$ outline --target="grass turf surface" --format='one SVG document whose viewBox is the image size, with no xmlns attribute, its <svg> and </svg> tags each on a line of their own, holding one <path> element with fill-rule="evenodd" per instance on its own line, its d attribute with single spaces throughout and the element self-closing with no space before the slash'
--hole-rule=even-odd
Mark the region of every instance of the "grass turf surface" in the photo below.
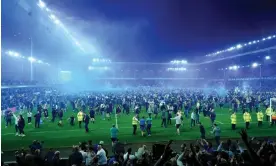
<svg viewBox="0 0 276 166">
<path fill-rule="evenodd" d="M 2 144 L 2 151 L 9 151 L 18 149 L 22 147 L 27 148 L 32 142 L 34 140 L 44 141 L 43 147 L 49 148 L 52 147 L 54 148 L 69 147 L 81 141 L 93 140 L 93 144 L 103 140 L 106 143 L 111 143 L 110 136 L 110 129 L 113 123 L 115 125 L 115 120 L 114 115 L 111 116 L 112 120 L 102 120 L 100 115 L 96 116 L 95 124 L 89 123 L 90 133 L 85 133 L 84 125 L 80 130 L 77 123 L 73 126 L 70 126 L 67 120 L 73 113 L 70 109 L 64 114 L 63 127 L 59 127 L 57 124 L 57 119 L 54 123 L 49 121 L 51 118 L 44 120 L 39 129 L 34 128 L 34 120 L 32 119 L 33 124 L 26 124 L 25 131 L 26 137 L 21 137 L 15 136 L 15 130 L 13 125 L 6 128 L 4 119 L 2 118 L 1 138 Z M 121 114 L 118 118 L 118 122 L 119 132 L 118 137 L 121 143 L 125 143 L 154 142 L 171 140 L 195 140 L 199 138 L 199 129 L 197 126 L 190 129 L 190 119 L 184 118 L 184 124 L 181 128 L 181 136 L 176 135 L 175 122 L 176 121 L 172 120 L 172 125 L 168 125 L 168 128 L 162 128 L 161 125 L 160 113 L 157 119 L 153 119 L 152 132 L 152 137 L 142 137 L 138 128 L 136 137 L 132 135 L 132 127 L 131 123 L 133 115 L 133 113 L 129 115 Z M 237 113 L 237 130 L 232 132 L 231 128 L 229 108 L 225 108 L 221 109 L 217 108 L 216 111 L 217 117 L 216 122 L 220 127 L 222 132 L 220 137 L 229 138 L 239 138 L 237 131 L 245 126 L 241 113 Z M 256 112 L 251 113 L 252 120 L 248 134 L 255 137 L 266 137 L 264 136 L 276 137 L 276 127 L 270 127 L 268 122 L 264 121 L 262 128 L 257 128 L 257 123 Z M 209 118 L 206 118 L 200 113 L 200 120 L 203 124 L 205 126 L 207 138 L 213 138 L 213 136 L 210 132 L 211 130 L 211 123 Z M 143 115 L 147 116 L 144 109 L 140 115 L 141 118 Z M 24 115 L 26 122 L 27 120 L 26 115 Z"/>
</svg>

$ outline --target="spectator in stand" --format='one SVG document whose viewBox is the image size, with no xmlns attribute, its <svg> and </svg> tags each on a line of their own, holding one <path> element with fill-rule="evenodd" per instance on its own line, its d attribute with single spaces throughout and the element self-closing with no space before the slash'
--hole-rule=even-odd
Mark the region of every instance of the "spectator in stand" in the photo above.
<svg viewBox="0 0 276 166">
<path fill-rule="evenodd" d="M 95 157 L 95 154 L 93 150 L 93 147 L 89 147 L 88 149 L 87 156 L 85 163 L 86 166 L 91 166 L 93 162 L 93 158 Z"/>
<path fill-rule="evenodd" d="M 71 155 L 69 157 L 69 164 L 70 166 L 73 165 L 78 166 L 82 166 L 83 158 L 82 154 L 79 152 L 79 150 L 78 146 L 73 146 L 73 151 Z"/>
<path fill-rule="evenodd" d="M 45 156 L 44 159 L 44 160 L 46 164 L 47 165 L 51 165 L 53 162 L 53 158 L 55 155 L 55 153 L 51 147 Z"/>
<path fill-rule="evenodd" d="M 57 150 L 54 154 L 52 161 L 53 164 L 51 165 L 56 166 L 60 166 L 60 152 L 58 151 Z"/>
<path fill-rule="evenodd" d="M 136 156 L 132 154 L 132 149 L 130 148 L 129 147 L 127 151 L 123 156 L 124 161 L 128 160 L 132 161 L 132 160 L 136 159 Z"/>
<path fill-rule="evenodd" d="M 102 145 L 98 145 L 98 151 L 96 155 L 96 157 L 98 161 L 98 166 L 107 166 L 107 158 L 105 150 L 102 148 Z"/>
</svg>

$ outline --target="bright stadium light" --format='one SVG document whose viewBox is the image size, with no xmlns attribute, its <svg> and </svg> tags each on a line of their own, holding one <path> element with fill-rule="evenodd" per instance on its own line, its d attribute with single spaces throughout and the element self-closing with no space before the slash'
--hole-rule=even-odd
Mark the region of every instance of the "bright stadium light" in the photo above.
<svg viewBox="0 0 276 166">
<path fill-rule="evenodd" d="M 19 55 L 19 53 L 15 52 L 14 52 L 13 56 L 18 57 Z"/>
<path fill-rule="evenodd" d="M 35 62 L 37 60 L 35 58 L 31 57 L 30 57 L 27 59 L 31 62 Z"/>
<path fill-rule="evenodd" d="M 37 4 L 41 9 L 42 7 L 42 9 L 46 7 L 46 4 L 41 0 L 39 0 L 38 4 Z"/>
<path fill-rule="evenodd" d="M 60 21 L 57 19 L 55 19 L 54 23 L 58 25 L 60 25 Z"/>
<path fill-rule="evenodd" d="M 253 69 L 254 68 L 256 68 L 259 64 L 255 62 L 252 64 Z"/>
<path fill-rule="evenodd" d="M 234 69 L 232 70 L 237 70 L 239 67 L 235 65 L 236 66 L 231 67 Z"/>
<path fill-rule="evenodd" d="M 93 68 L 94 67 L 90 66 L 89 65 L 88 70 L 93 70 Z"/>
<path fill-rule="evenodd" d="M 235 47 L 238 49 L 242 48 L 242 46 L 243 45 L 239 44 Z"/>
<path fill-rule="evenodd" d="M 270 56 L 265 56 L 266 61 L 267 60 L 270 60 Z"/>
<path fill-rule="evenodd" d="M 36 61 L 41 64 L 44 62 L 40 60 Z"/>
</svg>

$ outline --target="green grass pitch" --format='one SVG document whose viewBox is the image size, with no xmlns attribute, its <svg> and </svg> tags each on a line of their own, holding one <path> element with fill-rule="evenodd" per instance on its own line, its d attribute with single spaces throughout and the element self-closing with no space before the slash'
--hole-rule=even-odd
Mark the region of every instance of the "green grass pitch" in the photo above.
<svg viewBox="0 0 276 166">
<path fill-rule="evenodd" d="M 15 136 L 15 131 L 14 126 L 6 128 L 4 119 L 2 118 L 1 138 L 2 144 L 2 151 L 6 151 L 15 150 L 22 147 L 27 148 L 31 143 L 34 140 L 44 141 L 44 147 L 49 148 L 69 147 L 81 141 L 93 140 L 94 144 L 104 140 L 105 143 L 111 143 L 109 131 L 113 123 L 115 125 L 115 119 L 113 114 L 111 121 L 102 120 L 100 115 L 96 116 L 95 124 L 89 123 L 90 132 L 85 134 L 84 125 L 80 130 L 77 123 L 72 128 L 67 120 L 73 113 L 70 109 L 64 114 L 63 127 L 59 127 L 56 122 L 54 123 L 50 122 L 51 116 L 49 120 L 45 120 L 39 129 L 34 128 L 34 123 L 30 124 L 26 124 L 25 131 L 26 137 L 21 137 Z M 176 135 L 175 122 L 172 119 L 172 125 L 168 125 L 168 128 L 162 128 L 161 125 L 160 113 L 158 119 L 153 119 L 152 136 L 150 137 L 142 137 L 139 128 L 136 136 L 132 136 L 132 127 L 131 122 L 134 114 L 129 115 L 121 114 L 118 118 L 119 135 L 118 137 L 121 142 L 124 143 L 152 142 L 172 140 L 195 140 L 199 138 L 199 129 L 197 126 L 190 129 L 190 119 L 184 118 L 184 124 L 181 128 L 181 136 Z M 237 131 L 232 131 L 231 129 L 229 108 L 219 109 L 218 107 L 216 110 L 217 115 L 216 122 L 220 127 L 222 131 L 222 137 L 227 138 L 238 138 L 239 136 L 237 132 L 240 129 L 245 127 L 241 112 L 237 114 Z M 276 136 L 276 127 L 269 127 L 269 123 L 264 120 L 264 125 L 260 128 L 257 127 L 256 112 L 251 113 L 252 118 L 252 122 L 248 131 L 250 136 L 259 137 L 269 136 L 274 137 Z M 211 131 L 210 118 L 204 118 L 202 114 L 200 116 L 200 120 L 203 124 L 205 126 L 207 138 L 213 138 L 213 135 L 208 131 Z M 140 117 L 143 115 L 147 116 L 144 109 L 140 115 Z M 24 115 L 26 122 L 27 120 L 26 115 Z"/>
</svg>

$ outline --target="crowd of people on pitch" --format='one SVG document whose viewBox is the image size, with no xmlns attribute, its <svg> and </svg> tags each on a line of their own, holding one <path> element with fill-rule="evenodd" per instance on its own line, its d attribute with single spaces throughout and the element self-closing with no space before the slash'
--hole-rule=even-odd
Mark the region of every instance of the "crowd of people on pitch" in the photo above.
<svg viewBox="0 0 276 166">
<path fill-rule="evenodd" d="M 205 116 L 209 116 L 213 124 L 216 118 L 215 108 L 220 107 L 220 108 L 227 107 L 236 112 L 250 112 L 254 111 L 259 112 L 261 108 L 269 108 L 270 104 L 269 99 L 276 96 L 276 92 L 262 92 L 254 91 L 249 89 L 242 91 L 235 89 L 222 92 L 214 90 L 205 91 L 196 89 L 140 89 L 139 91 L 101 92 L 84 92 L 76 94 L 62 92 L 52 88 L 22 88 L 18 89 L 6 89 L 2 90 L 2 115 L 4 115 L 6 123 L 6 127 L 11 125 L 14 121 L 17 135 L 24 136 L 25 118 L 28 119 L 29 125 L 34 116 L 35 122 L 35 127 L 39 128 L 43 120 L 48 119 L 51 114 L 52 116 L 50 121 L 54 122 L 58 118 L 58 125 L 62 125 L 63 116 L 70 106 L 73 111 L 85 113 L 77 119 L 83 121 L 84 115 L 89 116 L 85 119 L 95 119 L 95 114 L 101 115 L 102 119 L 111 118 L 110 114 L 116 113 L 117 115 L 124 114 L 129 114 L 133 112 L 138 115 L 144 107 L 150 117 L 154 118 L 161 117 L 162 121 L 162 126 L 166 127 L 173 117 L 179 113 L 183 113 L 183 117 L 192 118 L 194 122 L 199 123 L 200 112 Z M 274 110 L 274 105 L 266 115 L 270 117 L 273 111 L 276 117 Z M 245 116 L 247 120 L 250 121 L 249 116 Z M 276 119 L 273 121 L 276 125 Z M 180 123 L 181 120 L 175 120 Z M 88 131 L 87 126 L 85 131 Z M 74 117 L 72 118 L 74 122 Z"/>
<path fill-rule="evenodd" d="M 170 141 L 167 145 L 162 148 L 163 152 L 156 154 L 145 145 L 140 146 L 136 152 L 131 148 L 125 149 L 125 147 L 118 141 L 114 144 L 111 151 L 108 151 L 103 141 L 100 141 L 99 144 L 92 144 L 92 141 L 78 143 L 80 145 L 74 145 L 72 151 L 67 160 L 61 159 L 61 152 L 51 149 L 45 153 L 40 142 L 36 141 L 35 140 L 28 151 L 23 149 L 15 152 L 16 162 L 21 166 L 67 166 L 125 166 L 159 166 L 163 165 L 172 166 L 229 166 L 276 166 L 276 142 L 268 138 L 259 140 L 255 138 L 249 138 L 246 131 L 242 129 L 239 133 L 241 137 L 242 142 L 235 140 L 228 140 L 224 142 L 220 142 L 219 146 L 217 147 L 212 146 L 212 140 L 208 141 L 204 139 L 198 140 L 195 142 L 179 145 L 180 148 L 173 149 L 170 145 L 174 142 Z"/>
</svg>

